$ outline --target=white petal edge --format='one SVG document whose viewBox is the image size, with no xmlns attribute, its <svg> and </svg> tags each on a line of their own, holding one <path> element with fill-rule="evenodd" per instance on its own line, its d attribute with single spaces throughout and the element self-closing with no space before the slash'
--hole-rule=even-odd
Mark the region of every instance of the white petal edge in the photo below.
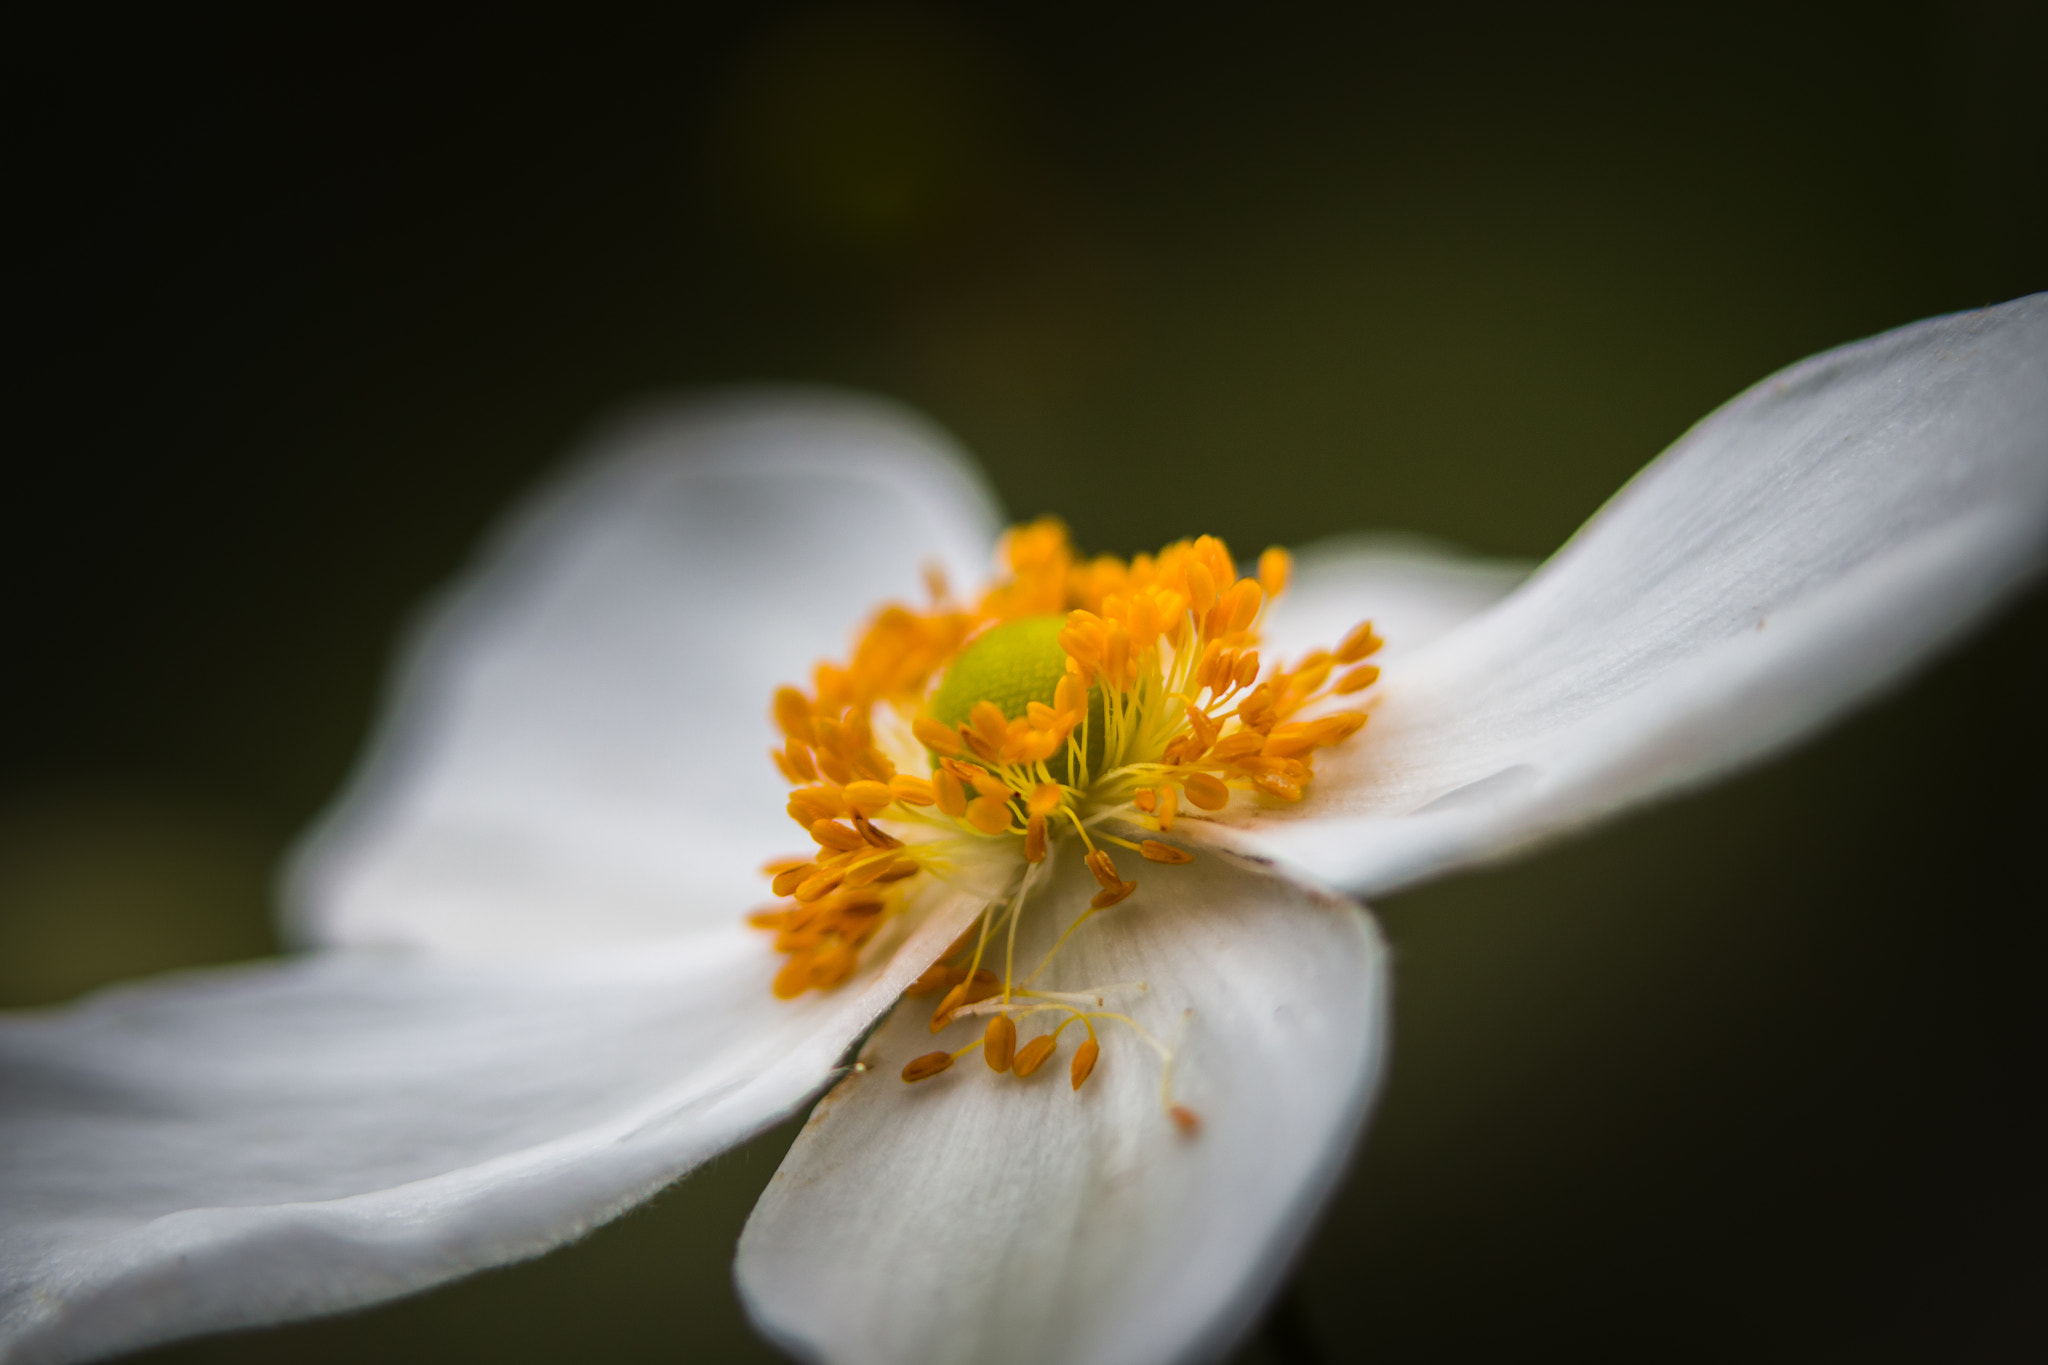
<svg viewBox="0 0 2048 1365">
<path fill-rule="evenodd" d="M 1261 655 L 1292 660 L 1316 648 L 1331 648 L 1364 619 L 1371 619 L 1385 646 L 1376 657 L 1381 664 L 1404 657 L 1493 607 L 1526 579 L 1535 565 L 1521 561 L 1481 558 L 1428 538 L 1398 533 L 1380 532 L 1342 535 L 1305 545 L 1295 552 L 1292 582 L 1270 605 L 1261 629 Z"/>
<path fill-rule="evenodd" d="M 1502 604 L 1403 660 L 1390 660 L 1362 736 L 1319 760 L 1317 784 L 1299 808 L 1233 811 L 1214 836 L 1361 895 L 1376 896 L 1458 866 L 1505 857 L 1652 797 L 1684 789 L 1772 753 L 1889 686 L 1962 635 L 2040 572 L 2048 545 L 2048 294 L 1922 323 L 1807 360 L 1759 384 L 1707 417 L 1626 487 L 1561 551 Z"/>
<path fill-rule="evenodd" d="M 287 929 L 299 943 L 512 953 L 662 936 L 731 920 L 766 895 L 758 864 L 807 845 L 782 812 L 788 791 L 767 757 L 777 739 L 767 713 L 777 684 L 805 681 L 818 658 L 841 651 L 861 622 L 886 599 L 922 600 L 921 567 L 933 562 L 961 584 L 986 574 L 999 520 L 992 497 L 948 438 L 919 417 L 879 400 L 820 390 L 766 388 L 655 408 L 619 424 L 508 520 L 465 579 L 428 609 L 402 656 L 388 713 L 346 795 L 295 852 L 285 883 Z"/>
<path fill-rule="evenodd" d="M 1130 1365 L 1215 1358 L 1231 1347 L 1281 1280 L 1354 1142 L 1376 1088 L 1387 1040 L 1387 951 L 1356 905 L 1211 856 L 1186 867 L 1147 867 L 1135 897 L 1076 932 L 1047 979 L 1069 989 L 1142 978 L 1151 990 L 1113 998 L 1164 1039 L 1181 1032 L 1174 1096 L 1203 1116 L 1199 1136 L 1181 1137 L 1161 1109 L 1159 1062 L 1128 1030 L 1103 1022 L 1101 1064 L 1080 1092 L 1071 1091 L 1067 1072 L 1081 1029 L 1069 1027 L 1058 1055 L 1030 1080 L 992 1074 L 975 1052 L 935 1079 L 907 1086 L 897 1074 L 911 1056 L 968 1043 L 985 1021 L 952 1024 L 938 1040 L 927 1032 L 931 1000 L 906 1001 L 862 1050 L 872 1069 L 848 1077 L 821 1102 L 755 1209 L 741 1240 L 736 1276 L 757 1325 L 800 1356 L 839 1365 L 914 1365 L 955 1361 Z M 1027 929 L 1039 953 L 1057 905 L 1061 925 L 1085 906 L 1095 887 L 1068 856 Z"/>
<path fill-rule="evenodd" d="M 537 961 L 363 952 L 181 975 L 108 991 L 67 1009 L 0 1017 L 0 1361 L 58 1365 L 192 1334 L 317 1315 L 410 1293 L 485 1267 L 533 1256 L 580 1235 L 798 1108 L 826 1083 L 850 1046 L 981 909 L 983 898 L 941 892 L 894 958 L 833 995 L 778 1002 L 768 989 L 777 962 L 760 934 L 735 927 L 674 944 L 618 946 Z"/>
</svg>

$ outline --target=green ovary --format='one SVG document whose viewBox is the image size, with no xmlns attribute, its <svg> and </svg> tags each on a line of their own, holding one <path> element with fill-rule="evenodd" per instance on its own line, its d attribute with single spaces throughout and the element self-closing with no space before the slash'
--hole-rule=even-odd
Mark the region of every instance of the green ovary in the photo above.
<svg viewBox="0 0 2048 1365">
<path fill-rule="evenodd" d="M 1057 640 L 1066 620 L 1058 614 L 1022 618 L 995 626 L 970 642 L 952 662 L 926 707 L 930 715 L 949 727 L 965 724 L 974 705 L 985 700 L 994 704 L 1008 721 L 1023 717 L 1031 701 L 1052 707 L 1058 685 L 1067 670 L 1067 657 Z M 1101 767 L 1104 739 L 1103 701 L 1099 687 L 1090 689 L 1086 771 L 1075 781 L 1070 774 L 1067 752 L 1056 754 L 1046 765 L 1054 780 L 1070 786 L 1086 786 L 1089 774 Z"/>
</svg>

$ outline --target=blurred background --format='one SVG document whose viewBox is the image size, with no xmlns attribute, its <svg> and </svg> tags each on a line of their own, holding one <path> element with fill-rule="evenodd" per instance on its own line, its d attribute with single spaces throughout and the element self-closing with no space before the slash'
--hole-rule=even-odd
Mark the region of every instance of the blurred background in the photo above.
<svg viewBox="0 0 2048 1365">
<path fill-rule="evenodd" d="M 8 442 L 0 527 L 8 661 L 0 687 L 0 1001 L 41 1005 L 126 975 L 273 952 L 267 888 L 280 851 L 337 789 L 372 720 L 393 634 L 506 504 L 610 411 L 648 393 L 743 379 L 819 380 L 877 389 L 928 410 L 978 452 L 1013 515 L 1059 512 L 1086 548 L 1127 552 L 1206 530 L 1247 549 L 1369 526 L 1416 529 L 1493 555 L 1544 556 L 1633 471 L 1723 398 L 1799 356 L 1917 318 L 2048 288 L 2048 123 L 2038 5 L 1860 5 L 1535 14 L 1525 7 L 1137 8 L 730 5 L 634 26 L 582 9 L 546 22 L 353 15 L 274 28 L 100 15 L 9 42 Z M 1377 907 L 1398 954 L 1396 1048 L 1379 1117 L 1278 1313 L 1241 1362 L 1470 1359 L 1988 1361 L 2048 1359 L 2043 842 L 2048 606 L 2038 594 L 1904 692 L 1763 770 L 1516 865 L 1396 897 Z M 162 1349 L 151 1362 L 772 1360 L 743 1324 L 725 1269 L 740 1222 L 794 1132 L 783 1128 L 568 1251 L 362 1315 Z"/>
</svg>

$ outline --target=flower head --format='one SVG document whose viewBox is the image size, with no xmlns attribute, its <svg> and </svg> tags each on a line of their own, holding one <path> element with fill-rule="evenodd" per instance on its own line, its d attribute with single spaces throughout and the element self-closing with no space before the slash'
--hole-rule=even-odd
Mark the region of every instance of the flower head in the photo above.
<svg viewBox="0 0 2048 1365">
<path fill-rule="evenodd" d="M 844 665 L 804 671 L 877 601 L 976 577 L 995 543 L 991 502 L 938 435 L 896 411 L 836 396 L 770 392 L 703 405 L 628 427 L 515 519 L 411 645 L 390 719 L 350 793 L 299 853 L 285 910 L 312 953 L 284 962 L 152 981 L 0 1025 L 0 1347 L 10 1360 L 77 1360 L 179 1335 L 366 1304 L 559 1245 L 829 1089 L 756 1209 L 738 1249 L 740 1286 L 765 1331 L 829 1361 L 1170 1361 L 1220 1351 L 1272 1290 L 1363 1123 L 1385 1051 L 1386 954 L 1357 897 L 1507 853 L 1760 757 L 1896 680 L 2012 595 L 2048 558 L 2048 295 L 1847 346 L 1768 379 L 1694 427 L 1525 583 L 1518 568 L 1340 545 L 1244 568 L 1207 540 L 1128 564 L 1076 560 L 1050 525 L 1013 534 L 992 591 L 874 615 Z M 1136 1066 L 1093 1040 L 1104 1022 L 1157 1064 Z M 997 1076 L 939 1078 L 943 1059 L 978 1053 Z M 762 761 L 761 702 L 774 695 L 778 761 Z M 775 907 L 741 924 L 771 858 Z"/>
<path fill-rule="evenodd" d="M 784 998 L 841 984 L 886 926 L 899 928 L 936 884 L 975 883 L 998 891 L 977 921 L 905 993 L 936 996 L 931 1032 L 963 1019 L 983 1023 L 982 1052 L 992 1069 L 1028 1078 L 1047 1062 L 1072 1024 L 1084 1033 L 1069 1071 L 1078 1090 L 1101 1056 L 1094 1023 L 1115 1020 L 1141 1035 L 1170 1067 L 1174 1052 L 1104 1000 L 1118 987 L 1050 992 L 1037 983 L 1075 930 L 1138 890 L 1115 856 L 1172 868 L 1196 857 L 1171 837 L 1183 805 L 1182 831 L 1229 804 L 1234 790 L 1269 802 L 1300 803 L 1310 786 L 1316 752 L 1346 741 L 1366 724 L 1365 712 L 1327 706 L 1369 688 L 1379 671 L 1364 660 L 1382 645 L 1368 621 L 1291 665 L 1260 665 L 1258 628 L 1267 602 L 1284 589 L 1292 560 L 1273 547 L 1242 577 L 1225 544 L 1208 535 L 1126 563 L 1108 556 L 1077 562 L 1062 526 L 1049 520 L 1008 532 L 998 555 L 1008 573 L 968 603 L 951 602 L 942 575 L 932 574 L 927 611 L 890 604 L 870 619 L 846 664 L 820 663 L 810 693 L 785 685 L 772 706 L 784 743 L 772 760 L 793 788 L 786 810 L 817 851 L 770 863 L 774 892 L 789 902 L 749 917 L 788 957 L 774 984 Z M 1035 968 L 1016 961 L 1018 928 L 1044 898 L 1029 894 L 1049 855 L 1072 839 L 1097 888 Z M 977 1043 L 908 1060 L 905 1081 L 931 1079 Z M 1200 1117 L 1161 1088 L 1164 1109 L 1188 1133 Z M 1018 1045 L 1017 1025 L 1050 1017 L 1053 1028 Z"/>
</svg>

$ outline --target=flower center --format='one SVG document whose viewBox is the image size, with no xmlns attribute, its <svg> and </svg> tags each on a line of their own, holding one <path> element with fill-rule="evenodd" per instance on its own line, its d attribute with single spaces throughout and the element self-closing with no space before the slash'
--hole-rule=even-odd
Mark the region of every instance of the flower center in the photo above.
<svg viewBox="0 0 2048 1365">
<path fill-rule="evenodd" d="M 1380 646 L 1368 621 L 1332 650 L 1315 650 L 1291 666 L 1262 662 L 1257 646 L 1266 604 L 1285 587 L 1291 564 L 1284 550 L 1267 550 L 1252 574 L 1240 575 L 1223 542 L 1208 536 L 1130 560 L 1076 560 L 1059 523 L 1044 521 L 1010 531 L 1003 548 L 1009 574 L 967 605 L 934 573 L 926 610 L 887 605 L 870 621 L 846 664 L 818 664 L 809 690 L 780 688 L 772 712 L 785 741 L 772 757 L 793 788 L 787 810 L 817 846 L 812 854 L 771 863 L 772 891 L 785 902 L 751 916 L 787 957 L 774 989 L 785 998 L 844 982 L 886 923 L 917 912 L 922 890 L 940 883 L 1005 885 L 972 927 L 907 993 L 940 996 L 931 1031 L 985 1016 L 982 1036 L 955 1051 L 922 1055 L 903 1070 L 906 1082 L 929 1079 L 978 1046 L 993 1070 L 1029 1077 L 1049 1059 L 1072 1024 L 1085 1034 L 1069 1065 L 1077 1089 L 1097 1065 L 1096 1021 L 1120 1021 L 1158 1049 L 1170 1074 L 1171 1052 L 1125 1015 L 1099 1010 L 1100 992 L 1054 993 L 1033 986 L 1053 956 L 1022 978 L 1015 973 L 1016 928 L 1054 840 L 1075 839 L 1101 891 L 1059 936 L 1058 943 L 1135 891 L 1110 850 L 1122 849 L 1158 866 L 1190 863 L 1189 834 L 1236 798 L 1268 804 L 1301 802 L 1313 778 L 1314 753 L 1356 734 L 1367 716 L 1325 704 L 1371 687 L 1379 670 L 1363 660 Z M 1057 1026 L 1019 1045 L 1016 1022 L 1050 1015 Z"/>
</svg>

